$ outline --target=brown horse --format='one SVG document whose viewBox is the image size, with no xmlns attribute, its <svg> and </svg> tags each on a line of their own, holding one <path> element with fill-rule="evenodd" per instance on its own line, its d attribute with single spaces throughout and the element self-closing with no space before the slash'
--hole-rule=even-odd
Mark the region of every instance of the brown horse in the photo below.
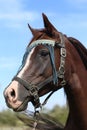
<svg viewBox="0 0 87 130">
<path fill-rule="evenodd" d="M 52 91 L 52 93 L 57 90 L 63 87 L 64 87 L 65 93 L 66 93 L 69 106 L 69 113 L 68 117 L 67 122 L 64 128 L 60 128 L 63 130 L 87 130 L 87 97 L 86 99 L 87 93 L 87 51 L 85 47 L 77 40 L 73 38 L 64 35 L 58 31 L 56 29 L 50 22 L 47 17 L 43 14 L 44 28 L 39 30 L 31 28 L 29 25 L 29 27 L 33 35 L 33 37 L 26 49 L 26 51 L 23 58 L 22 64 L 19 70 L 14 78 L 7 88 L 5 89 L 4 94 L 7 105 L 15 111 L 21 111 L 26 109 L 29 101 L 33 103 L 34 107 L 36 108 L 41 106 L 39 99 L 39 98 L 47 93 Z"/>
</svg>

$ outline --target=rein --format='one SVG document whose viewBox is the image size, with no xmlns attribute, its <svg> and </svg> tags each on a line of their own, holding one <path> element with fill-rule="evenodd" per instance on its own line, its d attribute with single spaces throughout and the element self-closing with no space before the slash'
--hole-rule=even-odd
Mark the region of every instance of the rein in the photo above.
<svg viewBox="0 0 87 130">
<path fill-rule="evenodd" d="M 18 77 L 17 78 L 17 74 L 12 80 L 12 81 L 15 80 L 17 81 L 25 87 L 29 92 L 30 96 L 32 96 L 34 100 L 32 102 L 33 106 L 34 104 L 35 109 L 42 106 L 43 105 L 46 104 L 47 101 L 54 92 L 58 90 L 56 89 L 52 90 L 50 94 L 47 97 L 43 103 L 43 104 L 40 103 L 40 101 L 39 97 L 38 92 L 43 89 L 45 85 L 53 81 L 54 85 L 58 85 L 58 79 L 61 79 L 62 80 L 59 86 L 59 88 L 60 88 L 66 84 L 66 81 L 64 80 L 65 66 L 65 62 L 66 52 L 64 40 L 62 33 L 60 33 L 60 37 L 61 41 L 60 43 L 58 42 L 53 41 L 55 40 L 47 40 L 45 39 L 37 40 L 33 42 L 32 43 L 27 49 L 25 53 L 23 58 L 22 65 L 17 73 L 18 74 L 24 66 L 25 64 L 24 60 L 25 61 L 27 57 L 26 54 L 29 54 L 31 50 L 35 47 L 39 45 L 43 45 L 49 50 L 50 54 L 50 58 L 52 66 L 53 75 L 48 78 L 44 81 L 36 85 L 34 84 L 29 83 L 26 81 Z M 56 47 L 60 48 L 60 66 L 58 71 L 56 70 L 54 54 L 54 47 Z"/>
</svg>

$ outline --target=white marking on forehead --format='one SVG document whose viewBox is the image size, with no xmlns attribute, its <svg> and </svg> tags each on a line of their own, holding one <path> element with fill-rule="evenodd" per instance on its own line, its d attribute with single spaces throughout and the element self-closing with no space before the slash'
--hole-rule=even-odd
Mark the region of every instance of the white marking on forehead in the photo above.
<svg viewBox="0 0 87 130">
<path fill-rule="evenodd" d="M 19 71 L 18 77 L 22 78 L 23 73 L 25 72 L 30 63 L 30 60 L 31 56 L 33 53 L 35 49 L 35 47 L 34 47 L 29 54 L 26 60 L 26 62 L 24 66 L 20 72 Z"/>
</svg>

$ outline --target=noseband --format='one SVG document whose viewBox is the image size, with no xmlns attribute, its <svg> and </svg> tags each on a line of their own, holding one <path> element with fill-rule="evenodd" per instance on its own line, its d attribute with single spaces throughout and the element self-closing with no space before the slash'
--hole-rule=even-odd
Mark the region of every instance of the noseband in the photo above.
<svg viewBox="0 0 87 130">
<path fill-rule="evenodd" d="M 38 92 L 41 90 L 43 90 L 45 85 L 53 81 L 54 86 L 55 85 L 58 85 L 58 79 L 61 79 L 61 84 L 60 82 L 59 88 L 60 88 L 66 84 L 64 83 L 66 83 L 64 79 L 65 67 L 65 62 L 66 52 L 64 40 L 62 33 L 60 33 L 60 36 L 61 42 L 55 42 L 54 40 L 50 40 L 46 39 L 48 40 L 45 39 L 37 40 L 31 43 L 27 49 L 24 55 L 22 65 L 17 73 L 18 74 L 24 66 L 25 64 L 25 62 L 24 62 L 27 57 L 27 56 L 33 48 L 39 45 L 43 45 L 44 46 L 49 50 L 50 54 L 50 58 L 52 67 L 53 75 L 48 78 L 44 81 L 40 83 L 37 85 L 29 83 L 26 81 L 18 77 L 17 78 L 17 74 L 12 80 L 12 81 L 15 80 L 17 81 L 25 87 L 29 92 L 30 96 L 34 97 L 33 98 L 33 101 L 32 102 L 35 108 L 37 108 L 41 106 L 41 104 L 39 98 Z M 58 47 L 60 50 L 60 66 L 58 72 L 56 69 L 55 62 L 54 51 L 54 47 Z M 49 98 L 56 90 L 57 89 L 52 90 L 51 92 L 45 100 L 43 104 L 47 103 L 46 102 Z"/>
</svg>

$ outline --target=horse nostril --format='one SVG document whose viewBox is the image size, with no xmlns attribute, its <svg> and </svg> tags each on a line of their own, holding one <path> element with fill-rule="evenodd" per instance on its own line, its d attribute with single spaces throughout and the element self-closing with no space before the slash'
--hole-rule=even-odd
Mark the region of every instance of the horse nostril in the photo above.
<svg viewBox="0 0 87 130">
<path fill-rule="evenodd" d="M 10 93 L 11 96 L 14 97 L 15 97 L 15 92 L 13 88 L 12 91 Z"/>
</svg>

